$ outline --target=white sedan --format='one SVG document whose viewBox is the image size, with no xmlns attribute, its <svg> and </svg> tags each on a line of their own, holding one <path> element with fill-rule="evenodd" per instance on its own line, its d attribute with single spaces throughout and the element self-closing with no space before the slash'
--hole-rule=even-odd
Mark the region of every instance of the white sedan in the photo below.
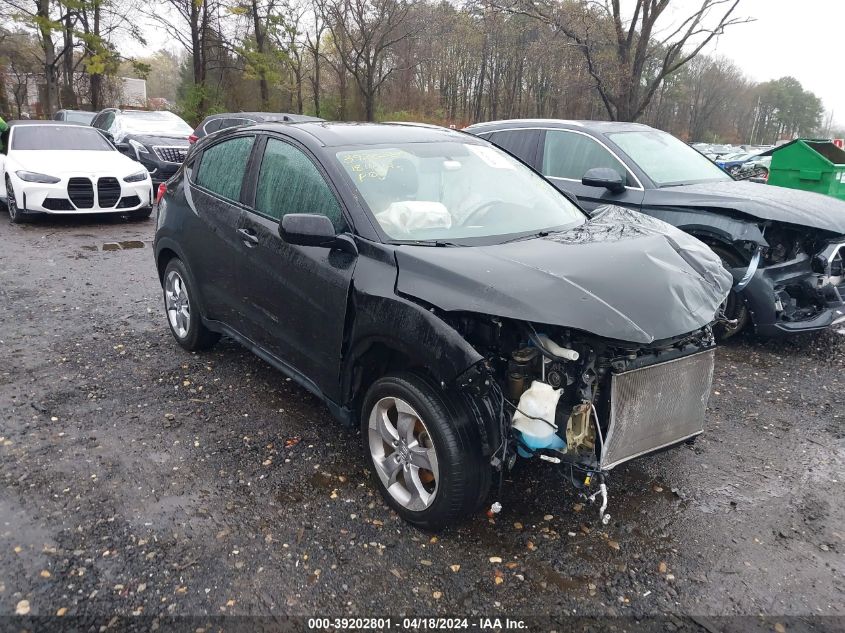
<svg viewBox="0 0 845 633">
<path fill-rule="evenodd" d="M 11 222 L 20 222 L 35 214 L 55 214 L 120 213 L 138 219 L 149 217 L 152 209 L 152 183 L 149 173 L 142 165 L 119 152 L 96 128 L 48 121 L 12 121 L 10 125 L 4 151 L 0 156 L 0 170 L 5 186 L 0 188 L 0 195 L 4 195 Z"/>
</svg>

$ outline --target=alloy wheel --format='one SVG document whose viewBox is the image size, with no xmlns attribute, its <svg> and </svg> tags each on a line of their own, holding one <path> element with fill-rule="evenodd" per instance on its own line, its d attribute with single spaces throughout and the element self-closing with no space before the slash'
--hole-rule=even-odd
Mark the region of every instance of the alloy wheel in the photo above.
<svg viewBox="0 0 845 633">
<path fill-rule="evenodd" d="M 409 403 L 397 397 L 383 397 L 372 407 L 368 422 L 368 445 L 377 474 L 388 493 L 403 507 L 412 511 L 423 511 L 434 502 L 437 493 L 439 477 L 437 454 L 425 423 Z"/>
<path fill-rule="evenodd" d="M 6 184 L 6 195 L 7 207 L 10 218 L 13 222 L 17 219 L 18 212 L 14 192 L 10 182 L 7 177 Z"/>
<path fill-rule="evenodd" d="M 170 325 L 176 335 L 181 339 L 186 338 L 190 327 L 190 306 L 186 284 L 180 275 L 176 270 L 171 270 L 167 275 L 165 282 L 165 297 L 166 309 Z"/>
</svg>

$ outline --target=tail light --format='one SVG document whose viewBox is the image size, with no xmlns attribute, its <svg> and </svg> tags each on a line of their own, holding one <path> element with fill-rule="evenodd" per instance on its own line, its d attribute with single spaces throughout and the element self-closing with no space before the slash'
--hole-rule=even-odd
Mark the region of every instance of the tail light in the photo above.
<svg viewBox="0 0 845 633">
<path fill-rule="evenodd" d="M 158 188 L 155 202 L 157 205 L 166 193 L 167 192 L 167 188 L 165 183 L 161 183 Z"/>
<path fill-rule="evenodd" d="M 191 134 L 188 138 L 189 143 L 191 144 L 195 143 L 200 139 L 195 134 Z"/>
</svg>

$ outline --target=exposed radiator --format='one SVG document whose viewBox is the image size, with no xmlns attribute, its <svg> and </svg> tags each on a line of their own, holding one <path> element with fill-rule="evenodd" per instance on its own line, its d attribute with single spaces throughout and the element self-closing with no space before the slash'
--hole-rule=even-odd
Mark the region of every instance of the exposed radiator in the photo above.
<svg viewBox="0 0 845 633">
<path fill-rule="evenodd" d="M 601 456 L 601 468 L 607 470 L 636 457 L 674 444 L 699 434 L 703 428 L 706 407 L 712 384 L 715 350 L 711 349 L 682 358 L 613 375 L 611 380 L 610 421 Z"/>
</svg>

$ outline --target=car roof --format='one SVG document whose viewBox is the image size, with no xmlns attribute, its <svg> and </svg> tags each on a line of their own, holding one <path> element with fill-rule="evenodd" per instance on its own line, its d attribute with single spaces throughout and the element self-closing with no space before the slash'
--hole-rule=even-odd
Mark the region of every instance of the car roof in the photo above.
<svg viewBox="0 0 845 633">
<path fill-rule="evenodd" d="M 324 119 L 301 114 L 278 112 L 279 113 L 269 112 L 228 112 L 224 113 L 219 113 L 207 116 L 205 122 L 223 118 L 251 118 L 257 121 L 270 121 L 274 120 L 295 121 L 323 121 Z"/>
<path fill-rule="evenodd" d="M 261 130 L 294 133 L 305 133 L 325 147 L 349 145 L 374 145 L 394 143 L 437 142 L 473 142 L 474 138 L 461 132 L 440 127 L 421 124 L 365 123 L 314 121 L 293 123 L 277 123 L 269 122 L 255 126 Z"/>
<path fill-rule="evenodd" d="M 464 129 L 474 133 L 483 132 L 486 127 L 493 131 L 497 128 L 508 127 L 521 128 L 544 127 L 567 129 L 572 129 L 576 128 L 603 134 L 614 132 L 654 130 L 649 126 L 637 123 L 605 121 L 552 119 L 512 119 L 492 121 L 474 124 Z"/>
<path fill-rule="evenodd" d="M 13 120 L 6 122 L 10 127 L 28 125 L 51 125 L 72 126 L 89 128 L 90 126 L 83 125 L 75 122 L 52 120 L 34 120 L 24 119 L 22 120 Z"/>
</svg>

